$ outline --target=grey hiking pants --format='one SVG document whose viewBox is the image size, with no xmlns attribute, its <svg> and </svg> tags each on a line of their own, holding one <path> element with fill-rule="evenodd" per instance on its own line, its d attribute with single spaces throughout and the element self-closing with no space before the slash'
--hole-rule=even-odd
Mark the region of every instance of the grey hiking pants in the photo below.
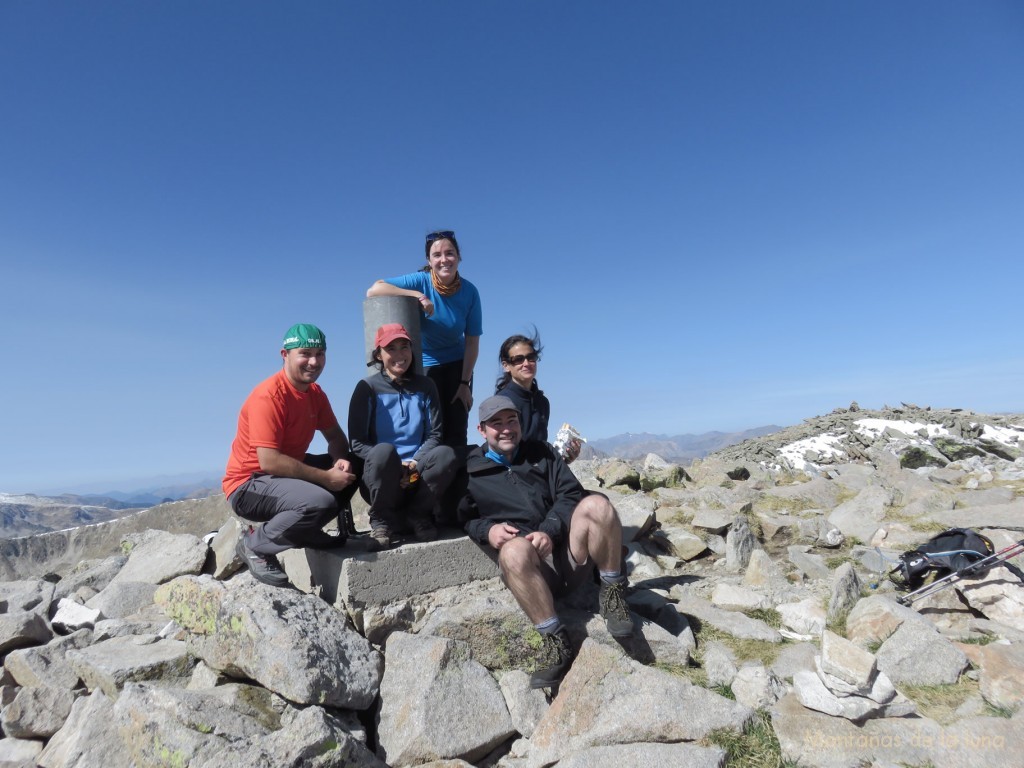
<svg viewBox="0 0 1024 768">
<path fill-rule="evenodd" d="M 348 504 L 356 490 L 356 482 L 336 493 L 304 480 L 254 473 L 252 477 L 236 489 L 227 500 L 238 517 L 255 522 L 263 522 L 246 538 L 246 543 L 252 551 L 259 554 L 274 555 L 291 548 L 302 547 L 315 543 L 325 525 L 338 514 L 340 507 Z M 329 456 L 307 454 L 303 463 L 323 469 L 334 463 Z"/>
</svg>

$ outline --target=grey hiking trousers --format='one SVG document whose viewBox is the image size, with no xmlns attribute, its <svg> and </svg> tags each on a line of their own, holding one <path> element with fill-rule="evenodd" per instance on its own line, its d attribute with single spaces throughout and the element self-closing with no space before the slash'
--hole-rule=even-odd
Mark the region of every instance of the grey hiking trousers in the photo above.
<svg viewBox="0 0 1024 768">
<path fill-rule="evenodd" d="M 236 489 L 227 500 L 238 517 L 255 522 L 263 522 L 246 539 L 247 546 L 257 554 L 274 555 L 291 548 L 313 545 L 322 535 L 322 528 L 336 516 L 341 508 L 348 505 L 357 488 L 358 482 L 353 483 L 341 491 L 335 493 L 307 481 L 254 472 L 252 477 Z M 307 454 L 304 461 L 308 465 L 324 469 L 334 464 L 330 456 Z"/>
</svg>

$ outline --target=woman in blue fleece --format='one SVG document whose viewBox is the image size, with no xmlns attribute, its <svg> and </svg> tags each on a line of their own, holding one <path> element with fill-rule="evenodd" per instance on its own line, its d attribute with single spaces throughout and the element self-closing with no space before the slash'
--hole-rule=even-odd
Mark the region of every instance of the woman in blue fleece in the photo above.
<svg viewBox="0 0 1024 768">
<path fill-rule="evenodd" d="M 453 448 L 441 444 L 441 411 L 436 386 L 428 377 L 415 373 L 411 337 L 401 324 L 384 324 L 376 331 L 374 355 L 379 370 L 357 384 L 350 401 L 348 433 L 351 450 L 360 466 L 360 491 L 370 505 L 371 534 L 377 549 L 388 549 L 396 532 L 411 528 L 417 540 L 426 541 L 438 537 L 433 515 L 434 505 L 451 483 L 456 469 L 456 457 Z"/>
</svg>

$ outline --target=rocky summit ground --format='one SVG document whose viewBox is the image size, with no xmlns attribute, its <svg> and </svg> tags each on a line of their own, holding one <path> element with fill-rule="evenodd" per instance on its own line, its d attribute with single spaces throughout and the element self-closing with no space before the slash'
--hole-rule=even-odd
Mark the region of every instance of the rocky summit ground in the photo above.
<svg viewBox="0 0 1024 768">
<path fill-rule="evenodd" d="M 0 766 L 467 766 L 591 768 L 637 766 L 1018 766 L 1024 736 L 1024 584 L 1000 566 L 905 607 L 887 574 L 900 553 L 948 527 L 972 527 L 1002 549 L 1024 538 L 1024 417 L 910 406 L 869 411 L 853 406 L 750 441 L 683 467 L 650 455 L 641 462 L 579 461 L 572 467 L 586 486 L 609 494 L 624 520 L 636 637 L 615 642 L 596 615 L 596 590 L 587 588 L 560 609 L 578 654 L 561 687 L 549 695 L 527 687 L 539 640 L 498 581 L 491 560 L 456 530 L 439 541 L 368 554 L 358 539 L 333 552 L 291 551 L 282 559 L 296 590 L 271 589 L 253 580 L 233 557 L 238 528 L 222 497 L 168 504 L 110 523 L 0 542 L 0 656 Z"/>
</svg>

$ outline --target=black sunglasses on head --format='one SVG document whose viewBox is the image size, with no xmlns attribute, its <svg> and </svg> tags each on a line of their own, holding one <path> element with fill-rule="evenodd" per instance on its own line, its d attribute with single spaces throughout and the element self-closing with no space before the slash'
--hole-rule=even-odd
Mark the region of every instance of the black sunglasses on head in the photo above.
<svg viewBox="0 0 1024 768">
<path fill-rule="evenodd" d="M 447 230 L 438 231 L 432 232 L 426 235 L 426 241 L 431 242 L 443 239 L 449 239 L 453 238 L 455 234 L 454 231 Z"/>
</svg>

